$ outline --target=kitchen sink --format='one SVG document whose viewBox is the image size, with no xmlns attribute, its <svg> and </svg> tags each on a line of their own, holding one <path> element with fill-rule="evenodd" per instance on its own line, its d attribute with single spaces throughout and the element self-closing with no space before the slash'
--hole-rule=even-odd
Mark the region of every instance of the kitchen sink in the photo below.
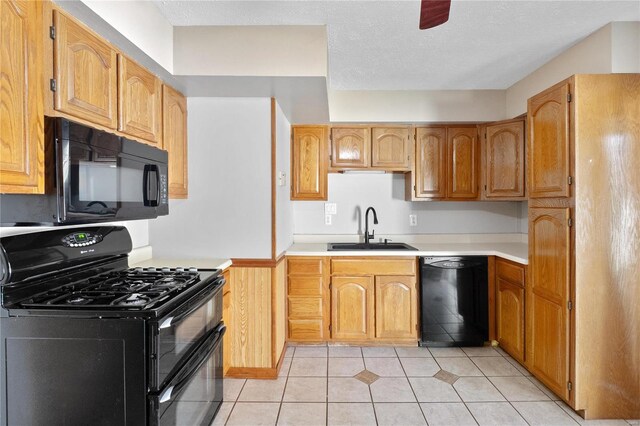
<svg viewBox="0 0 640 426">
<path fill-rule="evenodd" d="M 341 251 L 364 250 L 375 250 L 406 251 L 417 251 L 418 249 L 404 243 L 328 243 L 328 251 Z"/>
</svg>

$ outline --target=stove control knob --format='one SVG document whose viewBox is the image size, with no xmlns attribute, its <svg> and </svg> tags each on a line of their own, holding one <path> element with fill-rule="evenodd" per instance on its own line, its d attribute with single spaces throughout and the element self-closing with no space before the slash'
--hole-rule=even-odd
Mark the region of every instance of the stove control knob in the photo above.
<svg viewBox="0 0 640 426">
<path fill-rule="evenodd" d="M 154 267 L 149 267 L 148 266 L 147 271 L 154 272 L 156 271 L 156 268 Z"/>
<path fill-rule="evenodd" d="M 165 266 L 166 267 L 162 267 L 161 270 L 163 272 L 170 272 L 170 268 Z"/>
<path fill-rule="evenodd" d="M 180 267 L 176 267 L 175 270 L 177 272 L 184 272 L 184 268 Z"/>
<path fill-rule="evenodd" d="M 188 270 L 190 272 L 196 272 L 199 270 L 195 267 L 189 267 Z"/>
</svg>

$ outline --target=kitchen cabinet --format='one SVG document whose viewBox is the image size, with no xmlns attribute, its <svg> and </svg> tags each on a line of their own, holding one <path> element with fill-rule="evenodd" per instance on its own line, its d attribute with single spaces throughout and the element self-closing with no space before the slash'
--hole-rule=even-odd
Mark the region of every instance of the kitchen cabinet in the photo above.
<svg viewBox="0 0 640 426">
<path fill-rule="evenodd" d="M 477 128 L 475 127 L 447 127 L 447 198 L 456 200 L 475 199 L 478 197 L 478 147 Z"/>
<path fill-rule="evenodd" d="M 530 208 L 529 213 L 529 267 L 530 281 L 527 292 L 527 353 L 526 362 L 528 367 L 536 377 L 542 377 L 545 384 L 553 391 L 568 400 L 569 364 L 569 315 L 567 308 L 570 297 L 570 231 L 568 226 L 569 208 Z"/>
<path fill-rule="evenodd" d="M 525 199 L 525 155 L 524 120 L 518 119 L 486 125 L 484 129 L 483 165 L 484 189 L 484 198 L 498 200 L 512 200 Z"/>
<path fill-rule="evenodd" d="M 295 258 L 289 257 L 287 261 L 288 276 L 287 281 L 287 299 L 288 311 L 287 315 L 288 331 L 288 340 L 299 342 L 321 342 L 328 339 L 329 329 L 329 304 L 328 285 L 326 277 L 328 270 L 328 257 L 309 258 L 305 257 Z"/>
<path fill-rule="evenodd" d="M 416 129 L 416 137 L 415 184 L 415 198 L 446 198 L 447 181 L 446 164 L 447 152 L 446 127 L 422 127 Z"/>
<path fill-rule="evenodd" d="M 374 168 L 380 168 L 392 171 L 409 171 L 411 158 L 410 127 L 373 127 L 371 131 L 372 136 L 371 143 L 371 149 L 372 155 L 371 166 Z"/>
<path fill-rule="evenodd" d="M 188 162 L 187 129 L 187 104 L 186 99 L 183 95 L 167 85 L 163 85 L 162 92 L 162 121 L 163 125 L 162 138 L 162 148 L 168 152 L 169 160 L 169 198 L 188 198 Z"/>
<path fill-rule="evenodd" d="M 638 284 L 640 249 L 637 239 L 640 228 L 640 206 L 637 195 L 640 191 L 640 144 L 631 142 L 640 140 L 640 74 L 611 74 L 607 75 L 575 75 L 528 100 L 529 223 L 529 260 L 526 299 L 526 365 L 529 371 L 586 418 L 640 418 L 640 392 L 637 379 L 640 375 L 640 341 L 634 337 L 640 335 L 640 288 Z"/>
<path fill-rule="evenodd" d="M 375 338 L 380 339 L 388 339 L 392 340 L 417 338 L 417 309 L 416 280 L 415 276 L 375 276 Z"/>
<path fill-rule="evenodd" d="M 501 258 L 497 258 L 495 262 L 496 290 L 496 311 L 497 339 L 501 348 L 519 362 L 524 364 L 525 346 L 525 311 L 525 266 Z"/>
<path fill-rule="evenodd" d="M 529 156 L 528 160 L 529 174 L 529 189 L 530 197 L 541 198 L 566 198 L 570 196 L 569 186 L 571 177 L 570 173 L 569 104 L 569 83 L 563 83 L 547 90 L 528 100 L 529 146 Z"/>
<path fill-rule="evenodd" d="M 369 275 L 359 277 L 333 277 L 331 284 L 331 324 L 332 338 L 338 340 L 370 340 L 374 335 L 374 296 L 373 279 Z"/>
<path fill-rule="evenodd" d="M 331 127 L 331 167 L 334 169 L 353 169 L 366 168 L 370 167 L 370 153 L 371 141 L 369 128 L 363 127 Z"/>
<path fill-rule="evenodd" d="M 57 86 L 54 95 L 55 110 L 116 130 L 118 122 L 117 109 L 117 88 L 118 84 L 117 73 L 117 50 L 106 41 L 100 38 L 83 25 L 58 10 L 54 10 L 53 14 L 56 37 L 54 41 L 54 73 Z"/>
<path fill-rule="evenodd" d="M 119 114 L 118 129 L 124 133 L 145 140 L 149 144 L 162 148 L 161 134 L 162 128 L 162 84 L 158 78 L 147 70 L 121 53 L 118 57 L 118 110 Z"/>
<path fill-rule="evenodd" d="M 396 342 L 417 343 L 417 319 L 416 258 L 360 258 L 340 257 L 331 259 L 331 337 L 332 341 L 353 342 Z"/>
<path fill-rule="evenodd" d="M 328 159 L 327 142 L 327 128 L 323 126 L 293 126 L 292 131 L 292 159 L 291 163 L 292 173 L 291 200 L 327 200 Z"/>
<path fill-rule="evenodd" d="M 43 51 L 42 24 L 42 2 L 5 0 L 0 3 L 0 75 L 0 107 L 2 111 L 0 117 L 0 193 L 44 193 L 44 139 L 43 86 L 44 74 L 42 61 Z"/>
</svg>

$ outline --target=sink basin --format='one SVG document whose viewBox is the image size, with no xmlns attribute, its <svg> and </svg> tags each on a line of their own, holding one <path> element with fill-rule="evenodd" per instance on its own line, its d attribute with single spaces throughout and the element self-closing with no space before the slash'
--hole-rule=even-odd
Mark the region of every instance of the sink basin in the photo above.
<svg viewBox="0 0 640 426">
<path fill-rule="evenodd" d="M 417 249 L 404 243 L 367 243 L 369 244 L 361 243 L 328 243 L 328 251 L 340 251 L 363 250 L 382 250 L 399 251 L 397 250 L 406 251 L 417 251 Z"/>
</svg>

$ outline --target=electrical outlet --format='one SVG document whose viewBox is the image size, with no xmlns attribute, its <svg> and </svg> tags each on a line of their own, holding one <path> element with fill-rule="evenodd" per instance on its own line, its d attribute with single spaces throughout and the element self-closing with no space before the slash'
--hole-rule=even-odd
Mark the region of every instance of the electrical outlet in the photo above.
<svg viewBox="0 0 640 426">
<path fill-rule="evenodd" d="M 337 204 L 335 203 L 325 203 L 325 215 L 333 215 L 337 214 Z"/>
<path fill-rule="evenodd" d="M 332 223 L 332 215 L 328 214 L 326 214 L 325 217 L 325 225 L 331 225 Z"/>
<path fill-rule="evenodd" d="M 415 214 L 410 214 L 409 217 L 409 225 L 413 227 L 417 226 L 417 215 Z"/>
</svg>

